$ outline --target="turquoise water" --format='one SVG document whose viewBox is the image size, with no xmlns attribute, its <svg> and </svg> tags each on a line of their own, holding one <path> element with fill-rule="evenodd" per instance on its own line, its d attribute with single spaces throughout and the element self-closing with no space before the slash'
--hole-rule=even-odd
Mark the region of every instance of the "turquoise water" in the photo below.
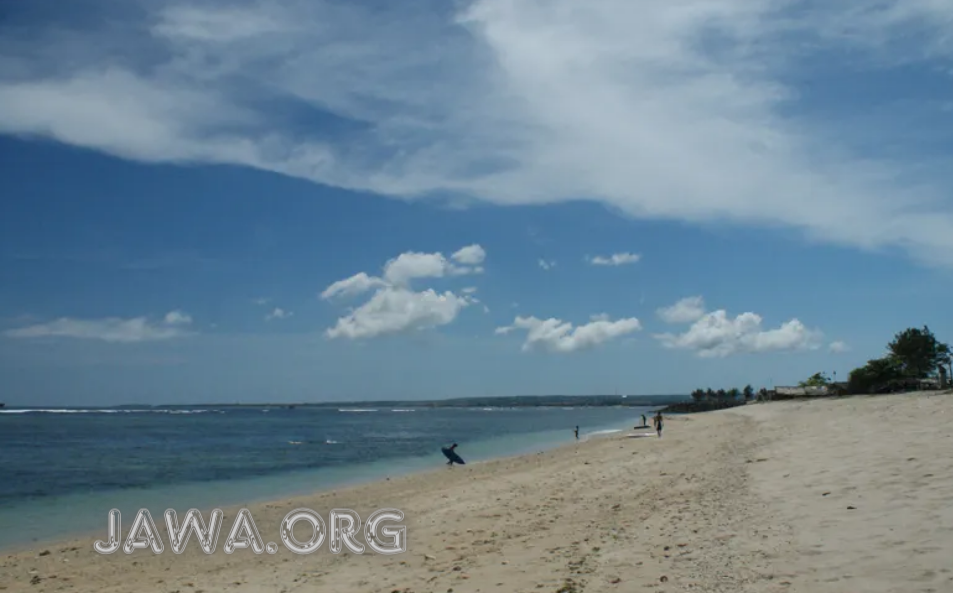
<svg viewBox="0 0 953 593">
<path fill-rule="evenodd" d="M 580 438 L 636 425 L 645 408 L 568 408 L 369 410 L 322 408 L 270 409 L 210 408 L 175 409 L 22 411 L 5 409 L 0 416 L 0 444 L 4 451 L 4 470 L 11 477 L 0 484 L 0 549 L 91 532 L 105 534 L 107 512 L 114 507 L 122 511 L 124 531 L 140 508 L 148 508 L 157 522 L 166 508 L 175 508 L 180 516 L 189 508 L 209 509 L 288 497 L 441 467 L 446 461 L 438 449 L 451 442 L 459 443 L 458 453 L 469 463 L 545 450 L 574 441 L 573 426 L 580 425 Z"/>
</svg>

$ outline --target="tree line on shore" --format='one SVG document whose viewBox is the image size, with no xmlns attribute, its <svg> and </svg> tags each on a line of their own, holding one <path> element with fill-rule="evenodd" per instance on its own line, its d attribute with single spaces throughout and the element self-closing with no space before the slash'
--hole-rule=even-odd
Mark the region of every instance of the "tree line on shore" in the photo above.
<svg viewBox="0 0 953 593">
<path fill-rule="evenodd" d="M 885 355 L 879 358 L 869 360 L 866 364 L 851 371 L 843 391 L 848 394 L 878 394 L 919 389 L 927 380 L 942 388 L 948 386 L 953 374 L 953 354 L 949 345 L 938 340 L 927 325 L 922 328 L 909 328 L 896 334 L 892 341 L 888 343 Z M 819 387 L 831 385 L 832 381 L 825 373 L 816 373 L 805 381 L 801 382 L 799 386 L 806 387 L 815 386 Z"/>
<path fill-rule="evenodd" d="M 743 389 L 733 388 L 727 390 L 723 389 L 713 390 L 711 388 L 694 390 L 691 394 L 692 400 L 697 403 L 708 402 L 742 402 L 750 400 L 754 398 L 755 392 L 751 385 L 747 385 Z"/>
<path fill-rule="evenodd" d="M 934 381 L 939 388 L 950 386 L 953 376 L 953 352 L 948 344 L 939 341 L 928 327 L 910 328 L 896 334 L 888 344 L 884 357 L 869 360 L 866 364 L 851 371 L 846 385 L 840 384 L 837 392 L 847 394 L 877 394 L 919 389 L 924 381 Z M 673 406 L 687 410 L 716 409 L 742 405 L 754 399 L 764 399 L 768 392 L 764 387 L 756 393 L 750 384 L 742 389 L 735 388 L 714 390 L 710 388 L 694 390 L 691 394 L 692 402 Z M 824 372 L 818 372 L 798 384 L 804 388 L 833 386 L 834 382 Z"/>
<path fill-rule="evenodd" d="M 953 354 L 949 345 L 938 340 L 927 326 L 921 328 L 909 328 L 896 334 L 893 340 L 888 344 L 885 356 L 870 360 L 863 366 L 850 371 L 847 390 L 851 393 L 881 393 L 901 391 L 911 387 L 916 388 L 923 380 L 935 380 L 940 387 L 947 386 L 953 374 Z"/>
</svg>

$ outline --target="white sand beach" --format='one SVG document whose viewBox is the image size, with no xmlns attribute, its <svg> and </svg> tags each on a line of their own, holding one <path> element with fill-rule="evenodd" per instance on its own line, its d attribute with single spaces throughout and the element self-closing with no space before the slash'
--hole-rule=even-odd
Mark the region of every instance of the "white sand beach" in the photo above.
<svg viewBox="0 0 953 593">
<path fill-rule="evenodd" d="M 207 557 L 193 538 L 182 556 L 170 551 L 161 515 L 153 514 L 167 547 L 161 556 L 146 550 L 102 556 L 92 550 L 93 539 L 105 538 L 105 511 L 102 532 L 85 539 L 56 543 L 0 558 L 0 588 L 5 592 L 31 591 L 205 593 L 223 591 L 292 593 L 301 591 L 435 593 L 659 591 L 858 592 L 953 592 L 953 394 L 922 393 L 750 405 L 726 411 L 667 418 L 664 437 L 630 438 L 623 432 L 539 454 L 433 471 L 352 488 L 250 507 L 264 541 L 278 541 L 278 524 L 288 511 L 303 506 L 326 515 L 331 508 L 352 508 L 364 516 L 379 508 L 399 508 L 406 513 L 408 552 L 398 556 L 333 554 L 326 549 L 301 557 L 281 547 L 275 556 L 240 549 L 230 556 L 220 550 L 237 509 L 228 509 L 216 552 Z M 133 517 L 123 517 L 124 536 Z"/>
</svg>

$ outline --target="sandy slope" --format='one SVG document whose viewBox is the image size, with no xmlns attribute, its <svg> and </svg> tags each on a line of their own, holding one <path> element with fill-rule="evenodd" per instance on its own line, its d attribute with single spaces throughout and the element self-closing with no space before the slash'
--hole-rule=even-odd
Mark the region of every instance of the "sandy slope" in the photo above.
<svg viewBox="0 0 953 593">
<path fill-rule="evenodd" d="M 450 592 L 625 591 L 953 592 L 953 395 L 905 395 L 796 403 L 759 404 L 724 412 L 669 418 L 663 439 L 614 436 L 532 456 L 446 469 L 346 490 L 251 507 L 264 541 L 278 541 L 277 526 L 287 511 L 302 506 L 327 514 L 332 507 L 354 508 L 364 517 L 377 508 L 395 507 L 405 511 L 409 551 L 399 556 L 332 554 L 325 548 L 309 556 L 296 556 L 283 548 L 274 556 L 239 550 L 230 556 L 220 551 L 235 512 L 229 509 L 217 551 L 204 556 L 193 539 L 183 556 L 146 552 L 100 556 L 92 551 L 94 537 L 0 558 L 0 587 L 7 591 L 73 591 L 193 593 L 220 591 Z M 132 517 L 124 517 L 124 535 Z"/>
</svg>

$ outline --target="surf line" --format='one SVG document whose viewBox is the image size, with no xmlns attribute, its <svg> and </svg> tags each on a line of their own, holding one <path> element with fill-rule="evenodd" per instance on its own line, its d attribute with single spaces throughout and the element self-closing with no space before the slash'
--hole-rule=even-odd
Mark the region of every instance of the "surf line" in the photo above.
<svg viewBox="0 0 953 593">
<path fill-rule="evenodd" d="M 303 555 L 315 553 L 327 539 L 330 553 L 340 554 L 345 548 L 353 554 L 363 554 L 366 546 L 355 537 L 361 530 L 361 519 L 358 513 L 349 509 L 334 509 L 329 511 L 327 524 L 318 512 L 306 508 L 298 508 L 288 513 L 281 522 L 279 528 L 280 540 L 287 549 L 296 554 Z M 107 540 L 96 540 L 93 547 L 98 554 L 110 555 L 121 549 L 127 556 L 138 550 L 150 549 L 155 554 L 163 553 L 164 545 L 149 510 L 145 508 L 139 510 L 125 541 L 121 544 L 121 512 L 116 508 L 109 510 L 107 522 Z M 210 556 L 216 549 L 224 514 L 221 509 L 213 509 L 207 526 L 199 510 L 192 508 L 187 512 L 180 526 L 174 509 L 167 509 L 164 514 L 170 546 L 175 554 L 182 554 L 193 531 L 203 552 Z M 398 509 L 386 508 L 371 513 L 363 527 L 363 538 L 367 547 L 378 554 L 393 555 L 407 552 L 406 525 L 385 525 L 385 521 L 400 522 L 404 520 L 404 513 Z M 256 554 L 276 554 L 279 548 L 276 542 L 265 543 L 249 510 L 243 507 L 237 515 L 221 550 L 230 555 L 240 549 L 249 549 Z M 294 525 L 302 520 L 311 526 L 311 537 L 304 542 L 294 535 Z"/>
</svg>

